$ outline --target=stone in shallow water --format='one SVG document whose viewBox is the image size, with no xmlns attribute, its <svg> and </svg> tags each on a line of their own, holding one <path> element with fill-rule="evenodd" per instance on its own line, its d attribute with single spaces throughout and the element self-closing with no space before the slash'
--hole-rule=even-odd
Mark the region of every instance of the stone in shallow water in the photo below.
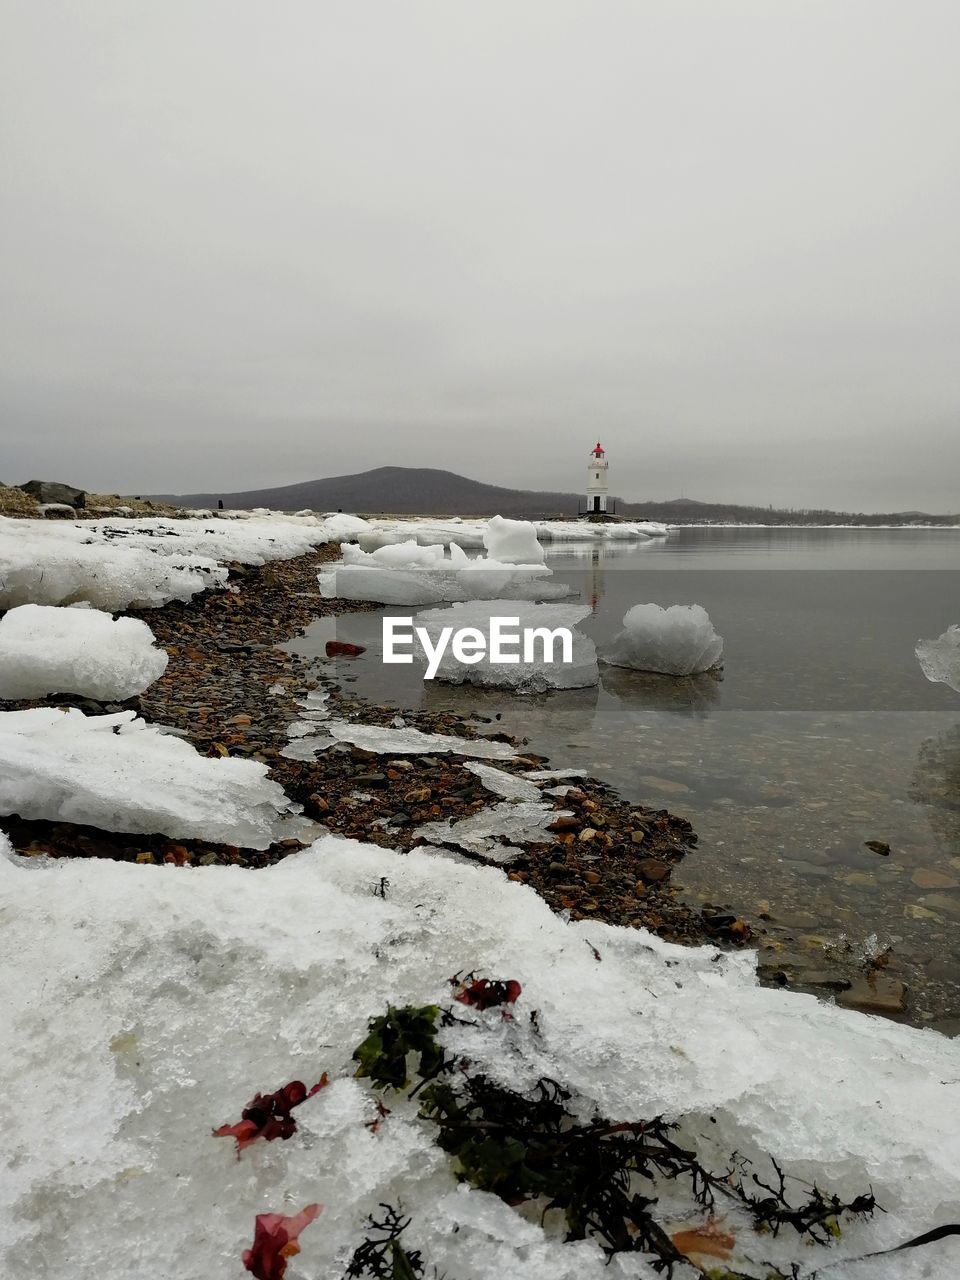
<svg viewBox="0 0 960 1280">
<path fill-rule="evenodd" d="M 837 996 L 837 1003 L 845 1007 L 858 1009 L 865 1012 L 894 1013 L 903 1011 L 906 1003 L 907 988 L 902 982 L 882 975 L 875 975 L 857 980 L 850 988 Z"/>
</svg>

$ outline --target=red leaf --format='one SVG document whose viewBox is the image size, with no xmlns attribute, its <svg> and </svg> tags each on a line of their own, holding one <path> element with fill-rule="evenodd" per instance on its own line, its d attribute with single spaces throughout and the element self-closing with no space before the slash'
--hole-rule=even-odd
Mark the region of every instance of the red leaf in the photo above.
<svg viewBox="0 0 960 1280">
<path fill-rule="evenodd" d="M 334 640 L 326 641 L 325 652 L 327 657 L 340 656 L 345 656 L 354 657 L 363 654 L 366 650 L 365 646 L 347 642 Z"/>
<path fill-rule="evenodd" d="M 288 1258 L 300 1252 L 298 1236 L 323 1210 L 320 1204 L 309 1204 L 295 1216 L 289 1217 L 279 1214 L 256 1215 L 253 1247 L 243 1251 L 242 1260 L 245 1267 L 258 1280 L 284 1280 Z"/>
<path fill-rule="evenodd" d="M 483 1010 L 501 1005 L 514 1003 L 521 993 L 522 987 L 516 980 L 490 980 L 483 978 L 476 979 L 469 974 L 454 997 L 457 1001 Z"/>
<path fill-rule="evenodd" d="M 213 1136 L 232 1136 L 236 1139 L 238 1155 L 247 1146 L 262 1136 L 267 1142 L 279 1138 L 286 1141 L 296 1130 L 296 1122 L 290 1113 L 294 1108 L 326 1086 L 329 1080 L 325 1072 L 319 1082 L 308 1091 L 305 1085 L 299 1080 L 292 1081 L 274 1093 L 266 1095 L 258 1093 L 243 1111 L 241 1121 L 231 1125 L 224 1125 L 213 1131 Z"/>
</svg>

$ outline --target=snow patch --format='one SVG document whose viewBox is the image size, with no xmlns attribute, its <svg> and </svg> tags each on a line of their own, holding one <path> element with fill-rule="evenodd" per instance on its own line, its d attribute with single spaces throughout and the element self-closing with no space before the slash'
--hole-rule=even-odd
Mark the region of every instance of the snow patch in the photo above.
<svg viewBox="0 0 960 1280">
<path fill-rule="evenodd" d="M 474 1066 L 506 1086 L 525 1089 L 545 1074 L 575 1090 L 580 1112 L 628 1122 L 655 1115 L 686 1116 L 677 1140 L 720 1169 L 729 1150 L 769 1150 L 794 1174 L 851 1196 L 871 1184 L 886 1213 L 848 1226 L 829 1251 L 805 1250 L 786 1234 L 761 1241 L 761 1258 L 779 1248 L 803 1259 L 801 1274 L 830 1261 L 835 1280 L 946 1280 L 956 1273 L 952 1241 L 854 1266 L 842 1258 L 895 1244 L 955 1218 L 960 1195 L 960 1105 L 956 1045 L 942 1036 L 820 1004 L 816 998 L 757 987 L 752 956 L 672 946 L 642 931 L 560 919 L 530 890 L 499 872 L 415 850 L 406 855 L 327 836 L 309 850 L 262 871 L 220 867 L 181 869 L 78 859 L 42 865 L 0 856 L 0 999 L 15 1036 L 3 1041 L 0 1116 L 6 1156 L 0 1176 L 0 1271 L 12 1280 L 120 1279 L 135 1270 L 140 1280 L 237 1280 L 258 1212 L 288 1212 L 318 1201 L 325 1213 L 304 1235 L 288 1276 L 340 1276 L 370 1211 L 399 1198 L 411 1219 L 410 1240 L 438 1270 L 458 1280 L 650 1280 L 652 1272 L 637 1254 L 607 1260 L 591 1241 L 566 1244 L 555 1225 L 532 1222 L 493 1197 L 462 1186 L 413 1103 L 386 1099 L 392 1111 L 374 1134 L 372 1092 L 353 1076 L 351 1053 L 385 1005 L 444 1001 L 450 975 L 468 970 L 519 981 L 524 989 L 513 1023 L 492 1015 L 464 1037 Z M 211 1129 L 235 1119 L 256 1090 L 272 1090 L 294 1077 L 313 1082 L 326 1070 L 333 1083 L 296 1109 L 298 1131 L 288 1142 L 258 1143 L 237 1160 L 233 1142 L 211 1137 Z M 539 1034 L 526 1015 L 536 1009 Z"/>
</svg>

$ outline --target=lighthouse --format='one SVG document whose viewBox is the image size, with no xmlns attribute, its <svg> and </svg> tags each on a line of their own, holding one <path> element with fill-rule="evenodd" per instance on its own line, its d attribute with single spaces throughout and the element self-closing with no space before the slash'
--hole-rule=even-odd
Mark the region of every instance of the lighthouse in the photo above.
<svg viewBox="0 0 960 1280">
<path fill-rule="evenodd" d="M 607 513 L 608 487 L 608 461 L 602 446 L 599 441 L 589 455 L 588 464 L 587 497 L 587 511 L 590 515 Z"/>
</svg>

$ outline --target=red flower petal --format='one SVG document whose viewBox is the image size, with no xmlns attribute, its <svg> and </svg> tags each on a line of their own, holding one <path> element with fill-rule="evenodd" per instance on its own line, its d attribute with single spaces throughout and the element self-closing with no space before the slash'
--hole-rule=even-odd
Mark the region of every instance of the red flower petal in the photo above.
<svg viewBox="0 0 960 1280">
<path fill-rule="evenodd" d="M 288 1258 L 300 1252 L 298 1237 L 305 1227 L 319 1215 L 322 1210 L 321 1204 L 309 1204 L 299 1214 L 290 1217 L 279 1214 L 256 1215 L 253 1247 L 243 1251 L 242 1260 L 245 1267 L 258 1280 L 284 1280 Z"/>
<path fill-rule="evenodd" d="M 274 1093 L 266 1095 L 258 1093 L 243 1111 L 241 1121 L 233 1125 L 225 1125 L 213 1131 L 214 1136 L 232 1136 L 236 1138 L 238 1154 L 260 1136 L 268 1142 L 278 1138 L 286 1140 L 296 1132 L 296 1122 L 290 1113 L 293 1108 L 315 1094 L 328 1084 L 328 1076 L 325 1072 L 318 1083 L 309 1089 L 299 1080 L 292 1081 Z"/>
<path fill-rule="evenodd" d="M 502 981 L 468 977 L 454 997 L 457 1001 L 483 1010 L 501 1005 L 514 1003 L 521 993 L 522 989 L 519 983 L 515 980 Z"/>
</svg>

